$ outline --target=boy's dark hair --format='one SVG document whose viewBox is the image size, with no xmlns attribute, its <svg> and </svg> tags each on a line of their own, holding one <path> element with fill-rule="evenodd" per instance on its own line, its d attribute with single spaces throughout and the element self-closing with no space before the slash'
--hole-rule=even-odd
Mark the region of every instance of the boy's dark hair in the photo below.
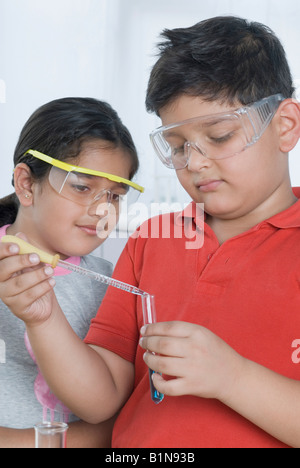
<svg viewBox="0 0 300 468">
<path fill-rule="evenodd" d="M 107 103 L 91 98 L 71 98 L 56 99 L 44 105 L 35 111 L 26 123 L 21 132 L 14 154 L 14 165 L 25 163 L 30 167 L 33 178 L 41 181 L 46 177 L 51 169 L 50 165 L 25 153 L 30 149 L 36 150 L 62 161 L 76 158 L 82 149 L 83 144 L 93 140 L 103 140 L 111 143 L 113 147 L 123 149 L 131 159 L 131 167 L 130 180 L 138 170 L 139 165 L 137 153 L 133 140 L 128 130 L 123 124 L 115 110 Z M 0 226 L 13 223 L 17 216 L 19 205 L 18 198 L 14 193 L 0 200 Z"/>
<path fill-rule="evenodd" d="M 237 101 L 243 105 L 257 101 L 265 97 L 280 93 L 286 98 L 292 97 L 294 90 L 291 74 L 284 49 L 282 45 L 271 29 L 262 24 L 231 16 L 224 16 L 205 20 L 191 27 L 171 30 L 164 30 L 162 36 L 166 41 L 159 43 L 160 57 L 152 71 L 148 86 L 146 101 L 147 110 L 159 114 L 159 110 L 182 94 L 194 96 L 200 96 L 209 101 L 219 100 L 234 105 Z"/>
</svg>

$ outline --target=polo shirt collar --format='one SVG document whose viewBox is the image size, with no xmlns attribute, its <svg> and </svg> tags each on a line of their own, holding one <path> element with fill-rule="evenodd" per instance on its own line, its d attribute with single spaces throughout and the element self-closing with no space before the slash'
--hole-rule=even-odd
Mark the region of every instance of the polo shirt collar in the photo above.
<svg viewBox="0 0 300 468">
<path fill-rule="evenodd" d="M 296 228 L 300 227 L 300 199 L 294 205 L 280 213 L 258 224 L 258 226 L 263 226 L 261 225 L 268 224 L 274 226 L 274 227 L 283 229 L 288 228 Z M 204 205 L 200 203 L 192 202 L 186 206 L 183 211 L 177 214 L 176 219 L 176 225 L 183 225 L 185 220 L 193 220 L 198 228 L 203 229 L 203 222 L 205 218 Z M 294 189 L 295 194 L 299 197 L 300 196 L 300 192 L 295 192 Z"/>
<path fill-rule="evenodd" d="M 300 200 L 299 200 L 289 208 L 280 213 L 261 223 L 261 225 L 265 223 L 269 224 L 275 227 L 283 229 L 292 228 L 300 228 Z"/>
<path fill-rule="evenodd" d="M 185 220 L 192 220 L 195 222 L 196 226 L 202 229 L 203 229 L 203 222 L 205 218 L 204 205 L 200 203 L 195 203 L 194 201 L 190 203 L 184 208 L 184 210 L 178 213 L 177 214 L 175 218 L 175 223 L 180 226 L 184 225 Z"/>
</svg>

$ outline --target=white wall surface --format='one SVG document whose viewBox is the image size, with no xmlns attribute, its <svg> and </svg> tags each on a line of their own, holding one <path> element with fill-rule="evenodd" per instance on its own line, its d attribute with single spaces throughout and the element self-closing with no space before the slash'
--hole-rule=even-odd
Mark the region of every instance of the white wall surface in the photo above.
<svg viewBox="0 0 300 468">
<path fill-rule="evenodd" d="M 294 79 L 300 81 L 299 39 L 300 3 L 296 0 L 212 0 L 124 0 L 0 0 L 0 197 L 12 192 L 11 182 L 13 151 L 23 124 L 36 108 L 50 100 L 67 96 L 89 96 L 109 101 L 118 112 L 132 133 L 138 148 L 141 160 L 139 182 L 148 187 L 143 200 L 149 204 L 154 201 L 188 201 L 187 197 L 177 183 L 174 174 L 164 168 L 154 156 L 148 137 L 150 131 L 161 123 L 156 117 L 146 113 L 144 104 L 146 87 L 151 67 L 155 60 L 156 46 L 161 31 L 165 28 L 186 27 L 211 16 L 233 14 L 264 23 L 273 29 L 282 41 L 287 53 Z M 300 145 L 290 155 L 292 184 L 300 186 Z M 113 259 L 117 258 L 122 242 L 118 244 L 113 239 Z"/>
</svg>

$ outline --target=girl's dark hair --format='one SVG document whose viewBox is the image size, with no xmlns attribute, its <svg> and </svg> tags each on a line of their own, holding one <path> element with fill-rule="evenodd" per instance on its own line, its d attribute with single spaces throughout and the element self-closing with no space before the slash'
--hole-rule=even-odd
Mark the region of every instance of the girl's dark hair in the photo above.
<svg viewBox="0 0 300 468">
<path fill-rule="evenodd" d="M 30 167 L 33 177 L 37 180 L 42 180 L 48 175 L 51 165 L 24 153 L 30 149 L 36 150 L 62 161 L 77 158 L 82 148 L 83 144 L 93 140 L 100 139 L 109 142 L 116 148 L 123 149 L 130 157 L 132 161 L 130 179 L 136 174 L 139 166 L 137 151 L 129 131 L 123 124 L 117 113 L 109 104 L 90 98 L 63 98 L 48 103 L 36 110 L 26 123 L 21 132 L 14 154 L 14 165 L 25 163 Z M 0 226 L 11 224 L 15 221 L 18 212 L 19 202 L 15 193 L 0 200 Z"/>
<path fill-rule="evenodd" d="M 245 105 L 275 94 L 280 93 L 286 98 L 292 97 L 294 90 L 291 74 L 284 49 L 280 42 L 271 29 L 262 24 L 231 16 L 223 16 L 205 20 L 191 27 L 171 30 L 164 30 L 162 34 L 164 41 L 159 44 L 160 57 L 154 66 L 149 81 L 146 100 L 146 107 L 149 112 L 156 112 L 159 116 L 159 110 L 183 94 L 194 96 L 200 96 L 209 101 L 217 100 L 234 105 L 237 101 Z"/>
</svg>

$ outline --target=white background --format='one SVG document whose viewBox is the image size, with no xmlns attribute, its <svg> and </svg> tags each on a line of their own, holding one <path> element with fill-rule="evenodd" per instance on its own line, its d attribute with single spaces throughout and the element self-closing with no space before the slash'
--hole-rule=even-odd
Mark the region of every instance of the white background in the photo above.
<svg viewBox="0 0 300 468">
<path fill-rule="evenodd" d="M 273 29 L 284 45 L 295 81 L 300 81 L 299 40 L 300 4 L 297 0 L 176 0 L 0 0 L 0 198 L 13 191 L 11 184 L 13 153 L 21 128 L 32 112 L 41 105 L 53 99 L 69 96 L 89 96 L 108 101 L 115 108 L 134 137 L 141 160 L 141 168 L 138 181 L 147 188 L 143 201 L 149 204 L 153 202 L 187 202 L 188 198 L 179 187 L 173 173 L 163 167 L 153 154 L 148 135 L 160 122 L 155 116 L 147 114 L 144 106 L 145 94 L 150 70 L 156 59 L 156 46 L 161 31 L 165 28 L 186 27 L 212 16 L 233 14 L 264 23 Z M 290 155 L 292 183 L 300 186 L 300 145 Z M 116 240 L 112 240 L 116 254 L 120 247 Z"/>
</svg>

